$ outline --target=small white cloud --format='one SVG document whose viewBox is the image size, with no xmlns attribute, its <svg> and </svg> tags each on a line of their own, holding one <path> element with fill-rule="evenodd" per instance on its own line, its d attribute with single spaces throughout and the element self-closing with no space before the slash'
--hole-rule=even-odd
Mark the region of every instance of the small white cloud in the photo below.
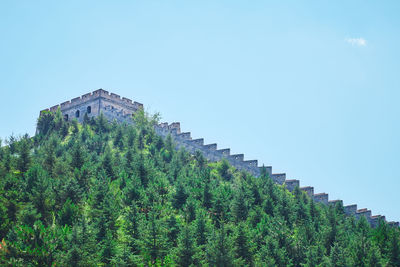
<svg viewBox="0 0 400 267">
<path fill-rule="evenodd" d="M 354 46 L 365 46 L 367 45 L 367 41 L 363 38 L 348 38 L 347 37 L 346 42 Z"/>
</svg>

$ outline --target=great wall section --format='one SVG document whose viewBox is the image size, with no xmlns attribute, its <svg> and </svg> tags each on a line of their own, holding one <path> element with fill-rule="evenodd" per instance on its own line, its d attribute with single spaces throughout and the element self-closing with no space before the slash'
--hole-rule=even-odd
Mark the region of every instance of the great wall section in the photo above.
<svg viewBox="0 0 400 267">
<path fill-rule="evenodd" d="M 169 123 L 161 123 L 154 126 L 156 133 L 164 138 L 170 135 L 175 142 L 178 148 L 183 148 L 192 154 L 199 150 L 203 154 L 205 158 L 211 162 L 219 161 L 225 159 L 233 166 L 239 170 L 248 172 L 255 176 L 259 176 L 263 167 L 275 183 L 283 185 L 291 192 L 298 186 L 301 190 L 305 192 L 316 202 L 328 205 L 334 205 L 339 202 L 343 205 L 343 200 L 329 200 L 328 193 L 314 193 L 314 188 L 310 186 L 300 187 L 300 181 L 293 179 L 286 179 L 286 174 L 282 173 L 276 174 L 272 172 L 272 166 L 259 166 L 257 160 L 244 160 L 244 154 L 230 154 L 230 148 L 218 149 L 217 144 L 204 144 L 204 138 L 192 139 L 190 132 L 181 132 L 180 122 Z M 133 124 L 132 114 L 144 106 L 127 98 L 122 98 L 118 95 L 110 93 L 102 88 L 82 96 L 41 111 L 40 114 L 45 111 L 55 112 L 59 107 L 66 120 L 75 119 L 82 123 L 85 113 L 90 117 L 94 117 L 103 113 L 106 118 L 111 121 L 115 120 L 120 123 Z M 364 215 L 372 227 L 376 227 L 380 219 L 386 220 L 385 216 L 378 215 L 372 216 L 371 210 L 365 208 L 361 209 L 357 209 L 357 204 L 344 206 L 345 213 L 350 216 L 355 216 L 357 220 Z M 392 221 L 387 223 L 394 227 L 399 227 L 399 222 Z"/>
</svg>

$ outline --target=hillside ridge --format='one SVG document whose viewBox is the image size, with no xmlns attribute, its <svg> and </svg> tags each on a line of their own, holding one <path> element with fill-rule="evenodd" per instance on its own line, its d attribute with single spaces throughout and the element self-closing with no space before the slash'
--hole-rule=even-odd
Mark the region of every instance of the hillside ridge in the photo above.
<svg viewBox="0 0 400 267">
<path fill-rule="evenodd" d="M 192 139 L 191 132 L 182 132 L 181 127 L 179 122 L 170 123 L 165 122 L 154 125 L 155 131 L 157 134 L 165 138 L 170 135 L 176 143 L 177 148 L 183 148 L 193 154 L 197 151 L 201 152 L 208 161 L 213 162 L 225 159 L 233 166 L 239 170 L 248 172 L 258 177 L 263 169 L 277 184 L 286 186 L 287 189 L 292 192 L 298 187 L 309 195 L 315 201 L 327 205 L 336 205 L 339 201 L 343 206 L 343 200 L 329 200 L 329 195 L 326 193 L 314 193 L 314 187 L 310 186 L 300 187 L 300 180 L 286 178 L 286 173 L 272 173 L 272 166 L 258 166 L 258 160 L 244 160 L 244 154 L 230 154 L 230 148 L 218 149 L 217 144 L 204 144 L 204 138 Z M 85 114 L 89 117 L 95 117 L 103 113 L 106 118 L 110 121 L 114 120 L 120 123 L 133 124 L 132 116 L 136 111 L 143 108 L 143 104 L 128 99 L 102 89 L 99 89 L 92 92 L 54 106 L 48 109 L 42 110 L 40 114 L 47 111 L 56 112 L 59 107 L 66 120 L 75 119 L 82 123 Z M 385 216 L 381 215 L 372 215 L 371 210 L 364 208 L 358 209 L 357 204 L 353 204 L 344 206 L 345 213 L 350 216 L 355 216 L 358 220 L 361 216 L 365 217 L 372 227 L 376 227 L 380 219 L 386 220 Z M 395 227 L 399 227 L 399 222 L 389 221 L 388 224 Z"/>
</svg>

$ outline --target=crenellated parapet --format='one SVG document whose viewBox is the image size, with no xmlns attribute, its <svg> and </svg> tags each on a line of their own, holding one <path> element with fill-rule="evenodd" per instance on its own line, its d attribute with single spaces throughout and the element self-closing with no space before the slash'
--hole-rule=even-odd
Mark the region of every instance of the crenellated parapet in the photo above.
<svg viewBox="0 0 400 267">
<path fill-rule="evenodd" d="M 283 185 L 285 183 L 286 179 L 286 175 L 285 173 L 281 173 L 273 174 L 271 173 L 272 167 L 269 167 L 270 172 L 269 172 L 271 179 L 275 182 L 280 185 Z"/>
<path fill-rule="evenodd" d="M 314 187 L 308 186 L 300 187 L 300 181 L 295 179 L 285 180 L 284 185 L 289 191 L 293 192 L 296 187 L 297 187 L 311 198 L 316 202 L 324 205 L 333 206 L 339 205 L 343 206 L 344 212 L 347 216 L 353 216 L 357 219 L 360 219 L 361 217 L 365 217 L 372 227 L 377 227 L 379 220 L 386 221 L 385 216 L 378 215 L 372 216 L 371 210 L 365 209 L 357 209 L 357 205 L 355 204 L 344 206 L 342 200 L 329 200 L 329 195 L 325 193 L 314 193 Z M 394 226 L 398 226 L 398 222 L 388 222 L 389 225 Z"/>
<path fill-rule="evenodd" d="M 300 190 L 304 191 L 310 198 L 313 197 L 314 193 L 314 187 L 308 186 L 304 187 L 300 187 Z"/>
<path fill-rule="evenodd" d="M 225 159 L 234 167 L 239 170 L 247 172 L 257 177 L 259 177 L 263 169 L 275 183 L 286 187 L 289 191 L 293 192 L 297 187 L 317 203 L 333 206 L 341 205 L 346 215 L 353 216 L 357 219 L 365 217 L 372 227 L 376 227 L 381 219 L 385 221 L 385 216 L 378 215 L 372 216 L 371 210 L 365 209 L 357 209 L 357 205 L 351 205 L 343 206 L 343 200 L 329 200 L 328 194 L 324 193 L 314 193 L 314 187 L 308 186 L 300 187 L 300 181 L 295 179 L 286 179 L 286 173 L 272 173 L 272 166 L 259 166 L 257 160 L 245 160 L 245 154 L 231 154 L 230 148 L 219 149 L 216 143 L 206 145 L 203 138 L 193 139 L 190 132 L 182 132 L 180 122 L 167 123 L 165 122 L 154 126 L 155 132 L 160 136 L 164 138 L 170 135 L 176 145 L 177 149 L 183 148 L 188 152 L 193 154 L 200 151 L 207 160 L 211 162 L 216 162 Z M 62 103 L 47 109 L 41 111 L 41 115 L 44 111 L 56 112 L 59 107 L 66 120 L 74 118 L 81 122 L 85 113 L 90 117 L 98 116 L 102 112 L 108 120 L 129 124 L 133 123 L 132 116 L 138 109 L 143 109 L 143 105 L 129 99 L 101 89 L 92 92 Z M 394 227 L 399 227 L 399 222 L 388 222 L 388 224 Z"/>
<path fill-rule="evenodd" d="M 371 210 L 369 210 L 365 208 L 364 209 L 360 209 L 356 211 L 355 215 L 357 219 L 361 218 L 361 216 L 365 216 L 367 219 L 367 220 L 371 218 L 372 215 Z"/>
<path fill-rule="evenodd" d="M 345 214 L 350 215 L 355 215 L 357 211 L 357 205 L 355 204 L 350 205 L 344 206 L 344 210 Z"/>
<path fill-rule="evenodd" d="M 192 143 L 197 145 L 202 146 L 204 145 L 204 139 L 202 138 L 198 139 L 191 140 Z"/>
<path fill-rule="evenodd" d="M 328 194 L 324 193 L 317 193 L 319 194 L 314 194 L 313 197 L 314 201 L 317 202 L 327 205 L 328 205 L 329 198 L 328 200 Z"/>
<path fill-rule="evenodd" d="M 288 179 L 290 180 L 285 180 L 285 183 L 284 183 L 287 189 L 291 192 L 293 192 L 296 187 L 300 187 L 300 181 L 296 179 Z"/>
<path fill-rule="evenodd" d="M 328 204 L 332 206 L 336 206 L 337 204 L 341 204 L 339 205 L 343 206 L 343 201 L 341 200 L 330 200 L 329 199 Z"/>
<path fill-rule="evenodd" d="M 206 159 L 212 162 L 221 161 L 219 160 L 225 159 L 233 166 L 240 170 L 246 171 L 258 177 L 263 167 L 258 166 L 258 160 L 245 160 L 244 154 L 231 154 L 230 148 L 218 149 L 217 144 L 204 144 L 204 138 L 196 139 L 192 139 L 190 132 L 181 132 L 180 123 L 176 122 L 171 124 L 165 123 L 161 123 L 155 126 L 156 132 L 161 136 L 166 137 L 169 135 L 173 138 L 178 148 L 183 148 L 192 153 L 200 150 Z M 267 173 L 277 182 L 283 184 L 285 178 L 284 174 L 272 174 L 272 168 L 268 166 L 269 167 L 264 167 Z"/>
<path fill-rule="evenodd" d="M 101 112 L 112 114 L 112 119 L 120 120 L 119 118 L 127 115 L 130 116 L 138 110 L 143 108 L 143 104 L 136 102 L 124 97 L 122 98 L 118 95 L 102 89 L 98 89 L 90 93 L 85 94 L 81 96 L 51 107 L 51 108 L 43 110 L 39 113 L 41 114 L 45 111 L 56 112 L 59 108 L 66 120 L 76 119 L 81 123 L 85 114 L 90 117 L 98 116 Z"/>
</svg>

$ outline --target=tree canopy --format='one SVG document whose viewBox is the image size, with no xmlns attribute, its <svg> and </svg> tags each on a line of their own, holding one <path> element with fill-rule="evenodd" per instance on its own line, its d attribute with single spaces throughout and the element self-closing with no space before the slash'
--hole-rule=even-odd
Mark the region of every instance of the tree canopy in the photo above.
<svg viewBox="0 0 400 267">
<path fill-rule="evenodd" d="M 298 189 L 291 193 L 283 186 L 274 184 L 266 173 L 258 178 L 236 170 L 226 161 L 210 163 L 200 153 L 190 154 L 183 150 L 176 150 L 172 138 L 163 139 L 155 133 L 152 126 L 157 117 L 150 118 L 142 112 L 135 115 L 135 125 L 108 123 L 104 116 L 86 118 L 82 124 L 64 121 L 60 113 L 47 112 L 38 119 L 38 134 L 31 138 L 26 135 L 19 138 L 12 136 L 0 150 L 0 265 L 11 266 L 296 266 L 400 266 L 400 229 L 390 227 L 383 221 L 373 230 L 363 218 L 346 217 L 341 207 L 326 206 L 316 203 Z"/>
</svg>

